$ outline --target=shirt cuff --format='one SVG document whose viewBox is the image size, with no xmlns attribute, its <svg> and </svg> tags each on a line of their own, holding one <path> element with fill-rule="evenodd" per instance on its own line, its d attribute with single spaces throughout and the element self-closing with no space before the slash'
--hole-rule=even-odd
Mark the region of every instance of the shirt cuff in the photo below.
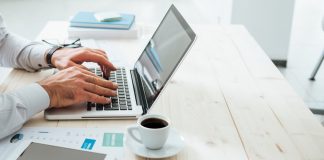
<svg viewBox="0 0 324 160">
<path fill-rule="evenodd" d="M 27 115 L 29 117 L 31 117 L 49 107 L 50 103 L 50 98 L 46 90 L 37 83 L 33 83 L 17 90 L 14 92 L 18 99 L 19 98 L 23 104 L 27 109 L 28 110 Z"/>
<path fill-rule="evenodd" d="M 32 49 L 30 53 L 31 61 L 32 66 L 33 64 L 33 68 L 38 69 L 36 70 L 43 68 L 49 67 L 49 66 L 46 61 L 45 58 L 46 51 L 50 49 L 51 47 L 41 44 L 35 44 L 37 45 L 32 45 L 33 48 Z"/>
</svg>

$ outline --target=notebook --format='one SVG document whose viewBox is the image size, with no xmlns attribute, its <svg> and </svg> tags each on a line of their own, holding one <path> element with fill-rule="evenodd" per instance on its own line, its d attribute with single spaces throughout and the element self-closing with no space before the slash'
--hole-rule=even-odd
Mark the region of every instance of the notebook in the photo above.
<svg viewBox="0 0 324 160">
<path fill-rule="evenodd" d="M 120 38 L 127 39 L 134 39 L 138 37 L 140 32 L 140 27 L 135 25 L 133 25 L 130 29 L 126 30 L 122 29 L 112 29 L 90 28 L 70 27 L 68 29 L 68 37 L 72 39 L 74 38 L 89 39 L 122 39 Z"/>
<path fill-rule="evenodd" d="M 74 15 L 70 21 L 70 26 L 73 27 L 78 27 L 93 28 L 97 28 L 116 29 L 128 29 L 132 26 L 133 22 L 134 24 L 135 16 L 131 14 L 119 14 L 122 16 L 121 20 L 117 21 L 105 22 L 98 21 L 95 16 L 96 13 L 94 12 L 89 12 L 81 11 L 83 12 L 78 12 L 75 16 Z"/>
</svg>

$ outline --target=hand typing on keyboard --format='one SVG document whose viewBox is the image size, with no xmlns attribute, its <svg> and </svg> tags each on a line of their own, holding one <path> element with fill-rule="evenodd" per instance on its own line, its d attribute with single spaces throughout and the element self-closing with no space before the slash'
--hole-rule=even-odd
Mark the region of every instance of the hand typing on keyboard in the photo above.
<svg viewBox="0 0 324 160">
<path fill-rule="evenodd" d="M 108 78 L 110 74 L 110 71 L 115 71 L 116 67 L 110 62 L 109 61 L 107 56 L 105 52 L 99 49 L 81 48 L 64 48 L 57 50 L 53 55 L 51 61 L 53 65 L 57 68 L 61 70 L 70 67 L 75 66 L 80 68 L 87 69 L 87 68 L 82 65 L 80 65 L 84 62 L 94 62 L 98 63 L 103 73 L 104 77 Z"/>
<path fill-rule="evenodd" d="M 111 99 L 106 97 L 113 97 L 117 95 L 116 90 L 118 88 L 118 84 L 100 77 L 91 72 L 87 70 L 82 69 L 78 67 L 71 67 L 60 71 L 54 75 L 46 79 L 42 80 L 38 82 L 47 92 L 50 98 L 50 107 L 62 107 L 83 102 L 91 102 L 104 104 L 111 103 Z"/>
<path fill-rule="evenodd" d="M 109 78 L 110 71 L 115 71 L 116 67 L 110 62 L 104 51 L 98 49 L 82 48 L 60 48 L 53 53 L 50 60 L 51 64 L 55 67 L 60 70 L 54 75 L 46 79 L 42 80 L 38 82 L 46 91 L 50 98 L 50 107 L 62 107 L 80 103 L 85 102 L 91 102 L 104 104 L 111 103 L 111 99 L 109 97 L 117 96 L 116 90 L 119 86 L 115 83 L 107 80 L 105 80 Z M 90 72 L 87 68 L 82 65 L 83 62 L 93 62 L 98 63 L 102 71 L 103 75 L 106 79 L 101 78 Z"/>
</svg>

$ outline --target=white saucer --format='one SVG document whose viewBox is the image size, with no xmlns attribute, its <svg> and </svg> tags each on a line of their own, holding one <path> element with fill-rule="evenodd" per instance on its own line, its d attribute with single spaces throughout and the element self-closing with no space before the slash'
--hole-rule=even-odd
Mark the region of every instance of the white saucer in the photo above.
<svg viewBox="0 0 324 160">
<path fill-rule="evenodd" d="M 179 135 L 179 134 L 175 129 L 171 128 L 170 131 L 169 136 L 163 148 L 156 150 L 147 149 L 143 144 L 139 143 L 132 138 L 128 135 L 127 135 L 125 143 L 129 150 L 130 150 L 136 155 L 148 158 L 165 158 L 173 156 L 180 152 L 184 147 L 185 146 L 184 139 L 183 137 Z"/>
</svg>

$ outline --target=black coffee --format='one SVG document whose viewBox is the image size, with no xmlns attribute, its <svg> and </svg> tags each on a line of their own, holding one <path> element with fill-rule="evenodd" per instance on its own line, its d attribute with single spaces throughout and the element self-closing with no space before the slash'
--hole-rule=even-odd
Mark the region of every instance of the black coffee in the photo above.
<svg viewBox="0 0 324 160">
<path fill-rule="evenodd" d="M 156 129 L 166 127 L 168 124 L 169 123 L 164 120 L 156 118 L 150 118 L 143 120 L 141 123 L 141 125 L 147 128 Z"/>
</svg>

